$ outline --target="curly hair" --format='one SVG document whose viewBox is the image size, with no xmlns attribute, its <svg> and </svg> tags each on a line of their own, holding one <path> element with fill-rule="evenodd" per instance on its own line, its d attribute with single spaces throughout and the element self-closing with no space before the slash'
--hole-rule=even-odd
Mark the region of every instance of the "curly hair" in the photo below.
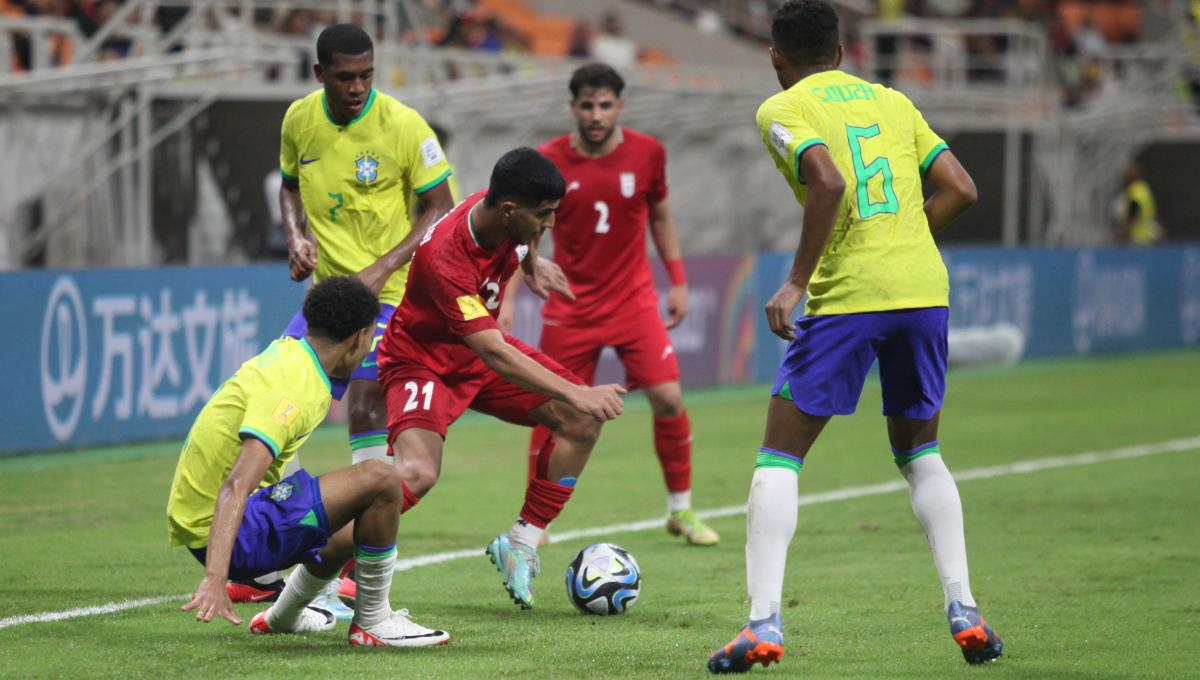
<svg viewBox="0 0 1200 680">
<path fill-rule="evenodd" d="M 305 298 L 303 306 L 303 315 L 307 323 L 309 335 L 335 342 L 342 342 L 364 328 L 372 327 L 381 308 L 376 295 L 358 279 L 352 276 L 336 276 L 322 280 L 311 288 Z"/>
<path fill-rule="evenodd" d="M 326 28 L 319 34 L 316 45 L 318 61 L 321 65 L 327 68 L 332 65 L 334 52 L 350 56 L 356 56 L 373 50 L 373 43 L 369 35 L 360 28 L 352 24 L 341 23 L 333 25 Z"/>
</svg>

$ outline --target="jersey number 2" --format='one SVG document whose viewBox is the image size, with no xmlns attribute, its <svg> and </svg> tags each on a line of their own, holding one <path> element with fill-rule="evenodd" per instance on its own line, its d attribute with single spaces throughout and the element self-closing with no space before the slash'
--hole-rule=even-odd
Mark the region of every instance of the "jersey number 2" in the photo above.
<svg viewBox="0 0 1200 680">
<path fill-rule="evenodd" d="M 426 410 L 430 410 L 434 387 L 433 381 L 426 381 L 424 386 L 420 386 L 416 381 L 409 381 L 405 383 L 404 387 L 409 393 L 409 397 L 404 408 L 403 412 L 409 412 L 419 408 Z M 419 401 L 418 396 L 424 397 Z"/>
<path fill-rule="evenodd" d="M 874 124 L 868 127 L 858 127 L 846 125 L 848 140 L 856 182 L 856 193 L 859 218 L 864 220 L 882 213 L 893 214 L 898 211 L 898 201 L 893 186 L 893 175 L 887 157 L 877 157 L 869 164 L 864 162 L 861 144 L 861 140 L 873 138 L 880 134 L 879 124 Z M 882 188 L 884 200 L 880 202 L 871 202 L 867 184 L 877 175 L 882 175 Z"/>
<path fill-rule="evenodd" d="M 606 202 L 597 200 L 594 204 L 594 208 L 599 214 L 598 220 L 595 229 L 595 233 L 603 234 L 610 232 L 610 224 L 608 220 L 609 214 L 609 208 Z"/>
</svg>

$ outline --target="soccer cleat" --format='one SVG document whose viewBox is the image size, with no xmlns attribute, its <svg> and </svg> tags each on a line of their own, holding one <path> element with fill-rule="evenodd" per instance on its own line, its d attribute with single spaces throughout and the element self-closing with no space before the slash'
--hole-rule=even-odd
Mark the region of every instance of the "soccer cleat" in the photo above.
<svg viewBox="0 0 1200 680">
<path fill-rule="evenodd" d="M 260 612 L 253 617 L 249 626 L 251 633 L 259 635 L 289 633 L 296 633 L 319 632 L 333 629 L 336 625 L 337 620 L 333 614 L 327 610 L 310 605 L 304 608 L 295 626 L 289 630 L 278 627 L 271 627 L 268 623 L 266 617 L 267 610 Z"/>
<path fill-rule="evenodd" d="M 336 595 L 349 607 L 353 607 L 356 601 L 357 585 L 353 578 L 349 577 L 342 577 L 339 581 L 339 587 Z"/>
<path fill-rule="evenodd" d="M 1002 654 L 1003 644 L 1000 638 L 986 622 L 975 607 L 967 607 L 957 600 L 950 602 L 946 614 L 954 640 L 959 645 L 966 661 L 971 664 L 980 664 L 998 659 Z"/>
<path fill-rule="evenodd" d="M 540 572 L 540 563 L 537 553 L 510 542 L 509 534 L 505 533 L 498 536 L 489 544 L 485 552 L 502 576 L 504 587 L 515 602 L 525 609 L 532 609 L 534 598 L 532 588 L 532 579 Z"/>
<path fill-rule="evenodd" d="M 668 533 L 674 536 L 684 536 L 689 544 L 700 546 L 713 546 L 719 542 L 719 535 L 699 519 L 691 509 L 686 509 L 669 513 L 666 522 L 666 526 Z"/>
<path fill-rule="evenodd" d="M 226 585 L 227 594 L 232 602 L 239 603 L 252 602 L 275 602 L 285 586 L 284 579 L 279 579 L 269 584 L 261 584 L 252 580 L 243 582 L 235 581 L 228 581 Z"/>
<path fill-rule="evenodd" d="M 406 608 L 393 612 L 389 618 L 378 624 L 364 628 L 352 622 L 348 634 L 349 645 L 353 647 L 372 647 L 379 646 L 402 647 L 422 647 L 442 645 L 450 641 L 450 635 L 445 631 L 426 628 L 412 621 Z"/>
<path fill-rule="evenodd" d="M 710 672 L 718 674 L 747 672 L 755 663 L 761 663 L 764 667 L 783 658 L 784 650 L 781 616 L 777 613 L 769 617 L 756 621 L 751 621 L 742 628 L 734 639 L 708 657 L 707 667 Z"/>
<path fill-rule="evenodd" d="M 341 593 L 347 581 L 351 584 L 351 589 L 356 589 L 355 582 L 337 578 L 328 583 L 312 601 L 312 606 L 331 612 L 338 621 L 350 621 L 354 615 L 354 609 L 345 603 Z M 352 597 L 350 601 L 351 606 L 354 601 Z"/>
</svg>

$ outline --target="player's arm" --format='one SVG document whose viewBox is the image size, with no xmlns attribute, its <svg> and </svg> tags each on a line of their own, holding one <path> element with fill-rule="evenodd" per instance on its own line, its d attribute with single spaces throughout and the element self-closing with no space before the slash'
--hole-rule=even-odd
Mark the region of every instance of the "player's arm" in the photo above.
<svg viewBox="0 0 1200 680">
<path fill-rule="evenodd" d="M 800 161 L 800 172 L 808 187 L 800 240 L 788 278 L 766 305 L 765 309 L 772 332 L 786 339 L 795 339 L 793 326 L 790 321 L 792 311 L 803 297 L 832 230 L 845 189 L 845 181 L 835 165 L 825 144 L 817 144 L 804 151 Z"/>
<path fill-rule="evenodd" d="M 408 234 L 390 250 L 357 275 L 372 291 L 378 295 L 391 275 L 410 261 L 416 248 L 428 227 L 442 217 L 454 207 L 448 180 L 444 180 L 433 187 L 418 194 L 418 200 L 424 212 Z"/>
<path fill-rule="evenodd" d="M 667 309 L 668 313 L 667 328 L 673 328 L 682 322 L 688 311 L 688 293 L 686 275 L 682 259 L 682 254 L 677 229 L 665 198 L 651 204 L 650 211 L 650 229 L 653 240 L 670 278 L 671 286 L 667 299 Z"/>
<path fill-rule="evenodd" d="M 932 234 L 936 234 L 977 202 L 977 192 L 976 187 L 970 175 L 952 153 L 948 149 L 941 152 L 929 167 L 925 178 L 934 184 L 935 192 L 923 205 Z"/>
<path fill-rule="evenodd" d="M 279 192 L 279 203 L 288 252 L 290 276 L 294 281 L 302 281 L 312 274 L 316 266 L 317 256 L 316 244 L 306 235 L 306 218 L 300 192 L 299 179 L 285 176 L 282 180 Z"/>
<path fill-rule="evenodd" d="M 517 269 L 509 281 L 497 319 L 501 331 L 505 334 L 511 334 L 514 325 L 517 300 L 521 283 L 524 279 L 524 272 L 523 267 Z"/>
<path fill-rule="evenodd" d="M 205 575 L 197 589 L 192 601 L 182 607 L 183 612 L 196 609 L 196 619 L 205 622 L 211 621 L 215 614 L 238 626 L 242 621 L 235 613 L 225 588 L 233 546 L 244 514 L 248 497 L 259 485 L 273 459 L 271 451 L 260 439 L 248 437 L 243 440 L 239 456 L 218 493 L 207 549 Z"/>
<path fill-rule="evenodd" d="M 623 405 L 620 395 L 627 393 L 624 388 L 614 384 L 590 387 L 573 384 L 549 370 L 506 341 L 498 329 L 493 328 L 463 336 L 463 341 L 476 352 L 488 367 L 507 381 L 523 388 L 566 403 L 598 420 L 605 421 L 614 419 L 621 413 Z"/>
</svg>

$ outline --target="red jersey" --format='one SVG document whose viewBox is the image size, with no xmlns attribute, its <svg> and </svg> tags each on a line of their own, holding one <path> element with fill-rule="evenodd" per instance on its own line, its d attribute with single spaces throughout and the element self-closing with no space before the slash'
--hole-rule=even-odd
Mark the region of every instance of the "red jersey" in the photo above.
<svg viewBox="0 0 1200 680">
<path fill-rule="evenodd" d="M 586 158 L 572 146 L 569 134 L 557 137 L 537 149 L 554 162 L 566 181 L 566 192 L 556 212 L 556 224 L 552 230 L 555 262 L 561 266 L 577 299 L 574 303 L 555 293 L 543 307 L 544 319 L 563 325 L 581 325 L 603 321 L 648 308 L 657 309 L 657 297 L 647 255 L 646 236 L 650 206 L 667 198 L 665 149 L 653 137 L 622 127 L 623 140 L 611 153 L 599 158 Z"/>
<path fill-rule="evenodd" d="M 468 374 L 484 371 L 485 365 L 475 352 L 461 338 L 485 330 L 499 328 L 496 320 L 506 285 L 528 251 L 528 246 L 508 240 L 491 251 L 478 246 L 470 224 L 470 210 L 486 196 L 485 190 L 467 198 L 427 230 L 416 250 L 409 270 L 406 294 L 390 320 L 377 352 L 380 371 L 402 364 L 418 364 L 440 376 Z"/>
</svg>

